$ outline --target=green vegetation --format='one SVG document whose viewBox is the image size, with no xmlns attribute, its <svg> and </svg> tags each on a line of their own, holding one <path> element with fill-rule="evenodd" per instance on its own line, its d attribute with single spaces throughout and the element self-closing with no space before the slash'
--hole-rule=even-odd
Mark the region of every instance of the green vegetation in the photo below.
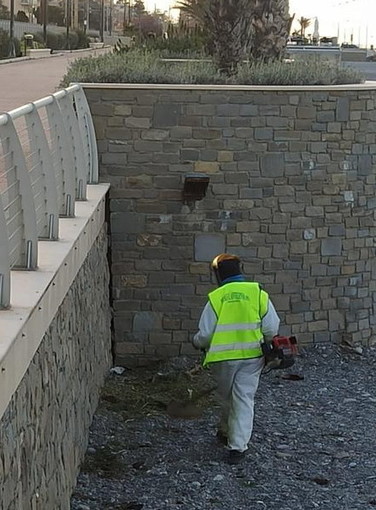
<svg viewBox="0 0 376 510">
<path fill-rule="evenodd" d="M 169 24 L 167 28 L 167 37 L 150 38 L 145 40 L 145 47 L 151 51 L 155 51 L 159 52 L 160 56 L 166 58 L 201 58 L 209 55 L 207 48 L 207 39 L 204 31 L 198 26 L 190 27 L 183 21 L 176 25 Z"/>
<path fill-rule="evenodd" d="M 300 59 L 290 62 L 276 61 L 269 63 L 256 62 L 252 64 L 248 65 L 239 66 L 236 78 L 236 83 L 254 85 L 336 85 L 343 84 L 360 83 L 364 81 L 362 75 L 356 70 L 349 68 L 344 68 L 336 64 L 316 58 L 317 59 L 306 60 Z"/>
<path fill-rule="evenodd" d="M 205 35 L 207 49 L 219 69 L 224 73 L 230 75 L 235 72 L 238 64 L 245 58 L 264 62 L 281 59 L 286 47 L 292 20 L 289 13 L 289 0 L 270 0 L 266 1 L 252 0 L 181 0 L 178 5 L 187 18 L 194 21 L 202 30 Z"/>
<path fill-rule="evenodd" d="M 120 54 L 110 54 L 102 55 L 96 58 L 91 57 L 75 60 L 70 66 L 67 73 L 63 79 L 62 85 L 65 86 L 71 82 L 120 83 L 207 83 L 220 82 L 220 76 L 212 62 L 202 62 L 188 61 L 181 64 L 164 62 L 160 59 L 158 54 L 154 52 L 145 52 L 137 49 Z"/>
<path fill-rule="evenodd" d="M 53 50 L 60 50 L 68 48 L 67 41 L 65 33 L 60 33 L 47 31 L 47 47 Z M 89 46 L 89 37 L 82 31 L 75 31 L 71 30 L 69 34 L 69 49 L 75 50 L 73 49 L 88 48 Z M 43 34 L 44 33 L 40 32 L 34 35 L 34 41 L 40 45 L 43 44 Z"/>
<path fill-rule="evenodd" d="M 29 22 L 29 19 L 25 12 L 25 11 L 18 10 L 17 13 L 15 17 L 15 21 L 24 22 Z"/>
<path fill-rule="evenodd" d="M 257 0 L 180 0 L 181 18 L 177 25 L 169 25 L 166 32 L 160 37 L 154 29 L 149 32 L 140 30 L 137 40 L 138 47 L 130 48 L 118 42 L 113 53 L 94 58 L 87 58 L 74 61 L 70 66 L 62 82 L 64 86 L 72 82 L 115 83 L 138 83 L 271 85 L 332 85 L 363 82 L 362 76 L 356 71 L 321 59 L 286 61 L 284 57 L 288 38 L 294 16 L 290 16 L 288 0 L 270 0 L 266 2 Z"/>
<path fill-rule="evenodd" d="M 0 0 L 0 19 L 9 19 L 10 17 L 10 13 L 8 8 L 4 3 L 2 0 Z"/>
<path fill-rule="evenodd" d="M 64 8 L 57 5 L 53 6 L 48 4 L 48 12 L 47 17 L 48 23 L 52 24 L 56 24 L 58 26 L 65 26 L 65 15 Z M 39 6 L 32 11 L 37 20 L 37 24 L 43 24 L 43 11 Z"/>
<path fill-rule="evenodd" d="M 220 72 L 214 62 L 210 60 L 189 60 L 176 62 L 162 59 L 157 52 L 133 49 L 123 53 L 102 55 L 96 58 L 91 57 L 74 60 L 60 85 L 65 86 L 72 82 L 95 83 L 134 83 L 209 84 L 273 85 L 332 85 L 363 82 L 362 77 L 356 70 L 339 66 L 325 61 L 313 59 L 309 61 L 299 60 L 293 62 L 275 61 L 267 63 L 263 62 L 240 63 L 230 76 Z"/>
<path fill-rule="evenodd" d="M 10 46 L 10 39 L 9 34 L 6 30 L 0 29 L 0 59 L 7 58 L 9 54 Z M 16 56 L 21 56 L 21 47 L 20 43 L 18 39 L 14 39 L 15 52 Z"/>
</svg>

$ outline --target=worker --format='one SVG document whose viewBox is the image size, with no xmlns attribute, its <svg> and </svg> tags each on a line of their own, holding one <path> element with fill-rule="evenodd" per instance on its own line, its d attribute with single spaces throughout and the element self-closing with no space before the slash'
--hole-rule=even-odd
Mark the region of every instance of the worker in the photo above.
<svg viewBox="0 0 376 510">
<path fill-rule="evenodd" d="M 208 294 L 208 301 L 203 310 L 199 322 L 199 329 L 192 341 L 194 347 L 205 351 L 204 366 L 210 365 L 216 379 L 221 403 L 221 417 L 216 437 L 227 446 L 229 464 L 238 464 L 245 456 L 252 433 L 254 413 L 254 398 L 264 364 L 264 359 L 260 345 L 262 340 L 269 341 L 278 333 L 280 320 L 268 295 L 257 282 L 247 282 L 241 271 L 241 261 L 237 256 L 228 254 L 219 254 L 210 265 L 214 271 L 219 287 Z"/>
</svg>

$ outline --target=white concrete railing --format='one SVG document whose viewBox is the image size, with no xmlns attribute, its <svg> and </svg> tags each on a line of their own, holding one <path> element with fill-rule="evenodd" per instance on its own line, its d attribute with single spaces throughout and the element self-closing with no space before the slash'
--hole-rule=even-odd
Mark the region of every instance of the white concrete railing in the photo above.
<svg viewBox="0 0 376 510">
<path fill-rule="evenodd" d="M 16 109 L 8 113 L 0 115 L 0 309 L 7 309 L 11 304 L 10 288 L 11 270 L 20 269 L 35 270 L 38 266 L 38 239 L 59 240 L 59 217 L 74 217 L 75 200 L 87 200 L 87 184 L 98 183 L 98 163 L 96 142 L 94 128 L 89 108 L 82 88 L 78 85 L 73 85 L 49 96 Z"/>
</svg>

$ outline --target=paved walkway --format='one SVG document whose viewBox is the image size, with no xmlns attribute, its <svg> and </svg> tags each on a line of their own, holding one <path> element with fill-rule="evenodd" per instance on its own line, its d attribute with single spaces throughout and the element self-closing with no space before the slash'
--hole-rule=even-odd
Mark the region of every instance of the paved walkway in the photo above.
<svg viewBox="0 0 376 510">
<path fill-rule="evenodd" d="M 109 51 L 109 47 L 104 49 L 70 52 L 54 55 L 39 59 L 14 61 L 6 63 L 0 63 L 0 112 L 9 111 L 31 101 L 34 101 L 52 93 L 59 89 L 59 84 L 67 69 L 69 64 L 75 59 L 90 55 L 96 56 Z"/>
</svg>

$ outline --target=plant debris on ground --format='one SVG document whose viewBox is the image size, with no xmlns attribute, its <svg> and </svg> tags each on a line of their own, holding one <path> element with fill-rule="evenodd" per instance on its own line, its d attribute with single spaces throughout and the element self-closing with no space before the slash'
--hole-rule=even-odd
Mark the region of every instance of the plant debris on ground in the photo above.
<svg viewBox="0 0 376 510">
<path fill-rule="evenodd" d="M 294 366 L 286 371 L 274 371 L 262 376 L 256 402 L 254 431 L 247 457 L 242 464 L 231 466 L 225 462 L 225 448 L 218 443 L 215 436 L 218 412 L 215 396 L 210 392 L 214 383 L 209 370 L 198 369 L 197 359 L 184 358 L 172 359 L 153 369 L 126 370 L 122 375 L 111 374 L 108 378 L 90 432 L 89 445 L 72 499 L 71 510 L 199 510 L 301 510 L 366 510 L 376 507 L 376 439 L 375 428 L 376 406 L 376 349 L 370 348 L 356 351 L 343 349 L 337 346 L 318 346 L 302 350 Z M 208 390 L 196 404 L 197 414 L 189 419 L 175 419 L 168 414 L 167 407 L 171 401 L 186 401 L 189 396 L 201 395 L 203 390 Z"/>
</svg>

